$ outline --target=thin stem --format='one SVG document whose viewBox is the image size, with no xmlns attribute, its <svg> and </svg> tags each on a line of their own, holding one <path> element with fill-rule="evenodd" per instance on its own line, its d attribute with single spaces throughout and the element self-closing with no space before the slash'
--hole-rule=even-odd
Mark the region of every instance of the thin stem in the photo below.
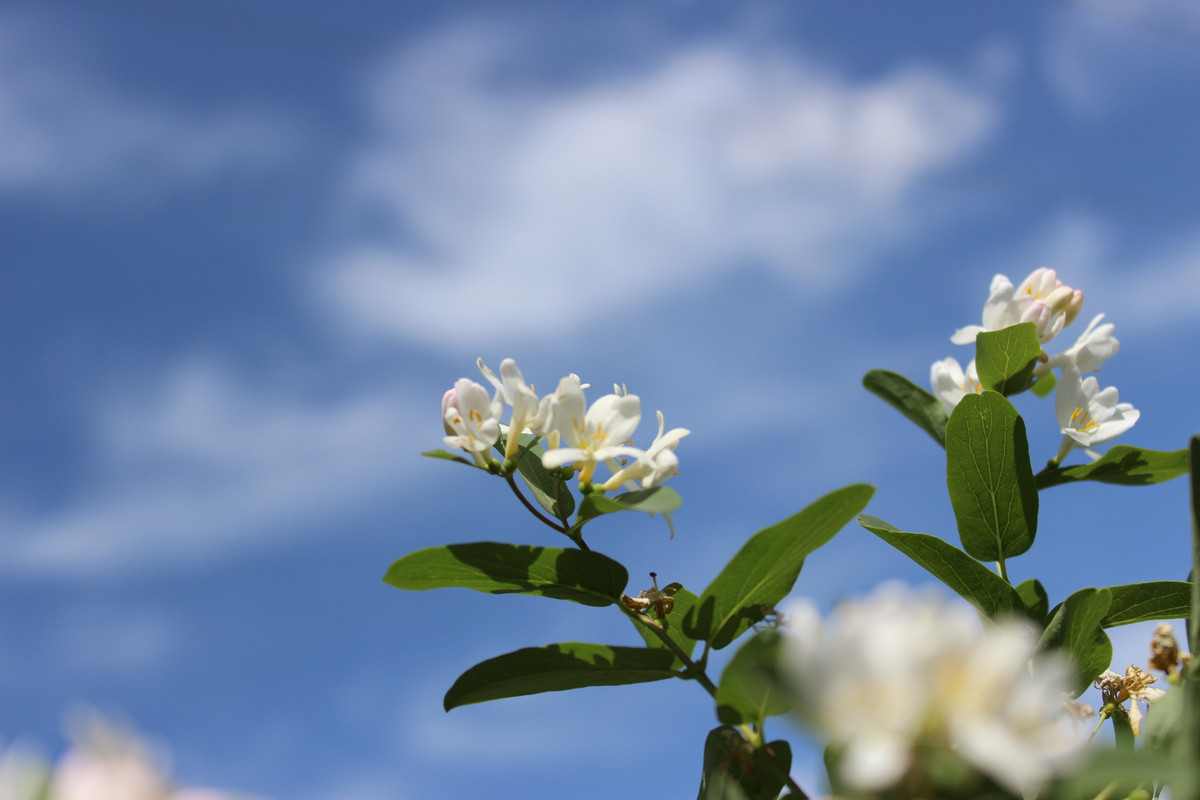
<svg viewBox="0 0 1200 800">
<path fill-rule="evenodd" d="M 622 608 L 623 611 L 636 619 L 655 633 L 668 649 L 685 664 L 685 674 L 695 679 L 715 700 L 718 688 L 707 675 L 704 668 L 691 659 L 667 632 L 662 625 L 645 614 L 635 612 Z M 793 796 L 801 800 L 809 800 L 809 797 L 791 777 L 788 770 L 784 768 L 771 748 L 764 744 L 762 750 L 786 782 Z"/>
<path fill-rule="evenodd" d="M 1008 577 L 1005 562 L 1003 558 L 1000 558 L 996 563 L 999 576 L 1007 583 L 1011 583 Z"/>
<path fill-rule="evenodd" d="M 512 473 L 504 475 L 506 480 L 513 492 L 527 509 L 537 518 L 548 526 L 561 533 L 567 533 L 568 527 L 559 524 L 547 517 L 531 504 L 529 500 L 523 495 L 516 483 Z"/>
</svg>

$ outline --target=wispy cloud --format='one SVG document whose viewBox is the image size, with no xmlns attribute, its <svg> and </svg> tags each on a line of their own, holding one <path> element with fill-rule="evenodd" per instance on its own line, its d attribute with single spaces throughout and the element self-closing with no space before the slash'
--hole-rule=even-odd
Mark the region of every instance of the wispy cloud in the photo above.
<svg viewBox="0 0 1200 800">
<path fill-rule="evenodd" d="M 106 77 L 103 68 L 87 55 L 87 47 L 29 14 L 0 14 L 0 141 L 0 192 L 54 200 L 76 199 L 102 192 L 106 203 L 143 200 L 180 186 L 189 186 L 221 176 L 276 168 L 299 150 L 298 126 L 280 113 L 249 106 L 206 109 L 165 99 L 139 96 Z"/>
<path fill-rule="evenodd" d="M 0 542 L 7 570 L 30 573 L 111 574 L 165 562 L 194 563 L 234 549 L 250 548 L 305 525 L 322 514 L 378 490 L 412 470 L 420 443 L 411 440 L 409 402 L 400 387 L 389 387 L 326 403 L 309 403 L 265 386 L 240 382 L 214 363 L 197 360 L 182 364 L 158 387 L 142 387 L 142 398 L 117 400 L 104 407 L 96 449 L 100 475 L 87 492 L 58 512 L 29 518 L 10 512 L 6 536 Z"/>
<path fill-rule="evenodd" d="M 370 97 L 377 132 L 356 163 L 345 189 L 342 218 L 374 222 L 374 235 L 337 246 L 318 275 L 319 290 L 332 296 L 345 321 L 358 328 L 445 346 L 474 342 L 494 324 L 495 309 L 512 309 L 504 324 L 509 333 L 529 335 L 548 326 L 574 332 L 608 317 L 612 308 L 671 295 L 681 283 L 698 286 L 715 273 L 752 264 L 815 291 L 851 281 L 864 256 L 900 234 L 908 220 L 900 199 L 926 176 L 964 158 L 989 135 L 998 114 L 988 92 L 931 67 L 911 66 L 870 81 L 855 81 L 787 52 L 752 52 L 728 41 L 675 48 L 647 69 L 575 85 L 495 84 L 520 43 L 502 43 L 477 30 L 459 29 L 405 52 L 381 73 Z"/>
</svg>

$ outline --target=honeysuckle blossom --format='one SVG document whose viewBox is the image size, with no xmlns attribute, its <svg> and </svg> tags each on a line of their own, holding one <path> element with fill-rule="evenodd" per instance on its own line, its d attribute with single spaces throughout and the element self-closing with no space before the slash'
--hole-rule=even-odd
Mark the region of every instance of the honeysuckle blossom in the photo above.
<svg viewBox="0 0 1200 800">
<path fill-rule="evenodd" d="M 1040 268 L 1033 272 L 1018 286 L 1014 286 L 1004 274 L 995 274 L 983 312 L 982 325 L 970 325 L 955 331 L 950 340 L 956 344 L 969 344 L 974 342 L 978 333 L 999 330 L 1024 322 L 1035 322 L 1040 343 L 1046 344 L 1078 315 L 1083 301 L 1083 293 L 1063 284 L 1052 269 Z"/>
<path fill-rule="evenodd" d="M 1115 327 L 1112 323 L 1098 324 L 1106 316 L 1102 313 L 1093 318 L 1089 325 L 1072 346 L 1065 351 L 1050 358 L 1046 364 L 1039 366 L 1038 372 L 1043 373 L 1051 368 L 1073 365 L 1082 373 L 1098 371 L 1110 357 L 1119 351 L 1119 341 L 1111 335 Z"/>
<path fill-rule="evenodd" d="M 583 413 L 585 399 L 577 377 L 571 376 L 562 380 L 551 408 L 551 428 L 547 436 L 548 450 L 543 454 L 542 463 L 548 469 L 574 463 L 580 471 L 580 483 L 592 483 L 596 465 L 609 459 L 636 458 L 644 452 L 629 445 L 629 439 L 640 422 L 640 399 L 635 395 L 608 394 L 599 398 Z"/>
<path fill-rule="evenodd" d="M 1078 367 L 1072 364 L 1064 367 L 1056 389 L 1055 405 L 1057 417 L 1064 439 L 1053 462 L 1060 463 L 1075 447 L 1082 447 L 1094 459 L 1100 457 L 1091 447 L 1109 441 L 1129 429 L 1139 418 L 1140 412 L 1128 403 L 1118 403 L 1118 389 L 1110 387 L 1100 390 L 1095 376 L 1083 378 Z"/>
<path fill-rule="evenodd" d="M 442 404 L 443 422 L 448 435 L 443 438 L 447 446 L 464 450 L 471 454 L 479 466 L 486 467 L 489 461 L 485 455 L 498 441 L 500 430 L 499 416 L 503 409 L 503 403 L 499 391 L 494 398 L 489 398 L 487 391 L 483 386 L 464 377 L 455 382 L 455 387 L 444 394 Z"/>
<path fill-rule="evenodd" d="M 1033 671 L 1029 661 L 1035 657 L 1037 635 L 1028 624 L 1014 620 L 983 628 L 971 608 L 926 594 L 919 594 L 887 584 L 866 600 L 842 604 L 824 624 L 812 604 L 804 601 L 788 610 L 782 672 L 795 694 L 798 713 L 840 752 L 838 774 L 850 787 L 873 792 L 894 785 L 912 768 L 916 746 L 951 746 L 974 766 L 1008 788 L 1027 795 L 1036 791 L 1075 751 L 1080 740 L 1057 724 L 1064 693 L 1069 685 L 1066 664 L 1051 657 L 1038 657 Z"/>
<path fill-rule="evenodd" d="M 650 447 L 643 451 L 633 460 L 622 467 L 612 463 L 608 464 L 614 473 L 600 488 L 610 491 L 626 484 L 630 488 L 638 488 L 631 483 L 636 480 L 641 482 L 641 488 L 646 489 L 659 485 L 678 472 L 678 457 L 673 453 L 679 441 L 691 432 L 684 428 L 674 428 L 664 434 L 664 418 L 661 411 L 657 411 L 658 432 Z"/>
<path fill-rule="evenodd" d="M 506 458 L 515 456 L 519 448 L 520 434 L 527 431 L 536 436 L 545 435 L 551 404 L 549 399 L 540 402 L 535 392 L 525 383 L 522 373 L 512 358 L 506 358 L 500 364 L 500 379 L 478 358 L 477 365 L 484 377 L 494 386 L 501 397 L 512 409 L 512 415 L 508 428 L 509 432 L 506 441 L 504 454 Z"/>
<path fill-rule="evenodd" d="M 947 414 L 951 413 L 964 396 L 969 393 L 980 393 L 984 390 L 978 376 L 974 358 L 969 362 L 965 371 L 953 357 L 949 357 L 933 364 L 931 368 L 931 384 L 935 395 L 942 404 Z"/>
</svg>

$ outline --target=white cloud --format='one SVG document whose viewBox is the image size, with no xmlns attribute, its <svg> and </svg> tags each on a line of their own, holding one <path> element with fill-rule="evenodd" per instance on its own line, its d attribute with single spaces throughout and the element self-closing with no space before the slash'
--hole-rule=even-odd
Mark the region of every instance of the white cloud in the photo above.
<svg viewBox="0 0 1200 800">
<path fill-rule="evenodd" d="M 488 35 L 460 30 L 405 53 L 382 73 L 370 97 L 378 133 L 355 164 L 345 192 L 343 212 L 347 220 L 368 220 L 389 231 L 382 239 L 351 241 L 327 258 L 318 283 L 353 326 L 452 347 L 474 341 L 498 323 L 510 333 L 527 335 L 551 326 L 568 333 L 670 294 L 684 282 L 693 287 L 719 271 L 755 264 L 816 291 L 850 281 L 863 256 L 903 233 L 909 217 L 902 199 L 922 178 L 965 157 L 991 132 L 997 111 L 984 93 L 933 69 L 911 65 L 872 81 L 859 83 L 785 53 L 752 53 L 727 43 L 678 49 L 648 69 L 578 86 L 501 85 L 497 79 L 512 54 Z M 500 309 L 521 310 L 500 322 Z"/>
<path fill-rule="evenodd" d="M 1142 3 L 1130 3 L 1119 0 L 1077 0 L 1062 11 L 1054 12 L 1048 25 L 1043 51 L 1043 64 L 1048 84 L 1070 110 L 1084 117 L 1093 119 L 1118 112 L 1126 112 L 1153 97 L 1174 96 L 1180 89 L 1174 83 L 1180 75 L 1191 74 L 1195 67 L 1194 51 L 1200 32 L 1200 6 L 1189 0 L 1152 0 Z"/>
<path fill-rule="evenodd" d="M 190 564 L 231 550 L 255 547 L 265 539 L 291 535 L 314 519 L 396 482 L 413 470 L 420 443 L 413 440 L 410 403 L 398 387 L 362 393 L 334 403 L 307 404 L 288 395 L 242 385 L 214 365 L 198 361 L 183 364 L 143 401 L 118 400 L 104 408 L 99 446 L 99 479 L 60 512 L 30 518 L 11 511 L 0 551 L 9 570 L 28 573 L 107 574 L 153 565 Z"/>
<path fill-rule="evenodd" d="M 296 126 L 276 113 L 249 106 L 206 111 L 132 94 L 112 83 L 86 55 L 86 48 L 33 18 L 10 13 L 0 16 L 0 142 L 0 191 L 61 200 L 103 191 L 106 202 L 146 198 L 181 185 L 192 185 L 220 176 L 274 167 L 296 150 L 299 143 Z"/>
</svg>

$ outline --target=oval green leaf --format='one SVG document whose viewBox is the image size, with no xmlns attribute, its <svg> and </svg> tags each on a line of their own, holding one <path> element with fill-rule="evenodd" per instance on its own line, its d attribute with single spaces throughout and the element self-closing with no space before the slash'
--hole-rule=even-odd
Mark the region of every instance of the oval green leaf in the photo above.
<svg viewBox="0 0 1200 800">
<path fill-rule="evenodd" d="M 1112 645 L 1101 626 L 1110 609 L 1111 593 L 1106 589 L 1087 588 L 1075 592 L 1053 611 L 1039 641 L 1038 650 L 1060 649 L 1070 658 L 1073 674 L 1074 696 L 1082 694 L 1099 674 L 1110 667 L 1112 656 Z"/>
<path fill-rule="evenodd" d="M 865 507 L 874 492 L 874 487 L 864 484 L 855 484 L 827 494 L 796 514 L 753 535 L 734 556 L 707 588 L 685 620 L 685 631 L 694 638 L 707 641 L 716 649 L 722 648 L 765 616 L 766 612 L 785 597 L 792 588 L 807 556 L 830 539 Z"/>
<path fill-rule="evenodd" d="M 658 486 L 648 489 L 633 491 L 611 496 L 598 492 L 586 495 L 581 502 L 579 512 L 572 527 L 577 530 L 587 521 L 603 514 L 633 510 L 649 513 L 671 513 L 682 507 L 682 498 L 672 487 Z"/>
<path fill-rule="evenodd" d="M 886 370 L 876 369 L 865 373 L 862 383 L 865 388 L 892 406 L 927 433 L 940 445 L 944 447 L 947 416 L 941 402 L 929 392 L 913 383 L 903 376 Z"/>
<path fill-rule="evenodd" d="M 1166 451 L 1148 450 L 1125 445 L 1118 445 L 1111 448 L 1099 459 L 1088 464 L 1065 467 L 1050 465 L 1037 475 L 1037 485 L 1039 489 L 1084 480 L 1089 480 L 1112 484 L 1130 486 L 1155 484 L 1171 480 L 1189 472 L 1188 450 Z"/>
<path fill-rule="evenodd" d="M 718 719 L 725 724 L 752 724 L 760 729 L 766 717 L 789 712 L 791 704 L 775 679 L 782 638 L 777 629 L 766 629 L 746 641 L 726 666 L 722 674 L 715 699 Z"/>
<path fill-rule="evenodd" d="M 702 780 L 697 800 L 775 800 L 783 788 L 791 768 L 792 754 L 789 744 L 781 739 L 755 749 L 736 728 L 730 725 L 723 725 L 711 731 L 705 741 Z"/>
<path fill-rule="evenodd" d="M 935 536 L 920 533 L 902 532 L 885 522 L 869 515 L 859 515 L 858 523 L 909 557 L 952 590 L 968 601 L 990 619 L 996 619 L 1023 611 L 1024 605 L 1017 593 L 1009 584 L 981 563 L 949 543 Z"/>
<path fill-rule="evenodd" d="M 998 331 L 982 332 L 976 337 L 976 366 L 982 386 L 1006 396 L 1014 394 L 1026 388 L 1042 353 L 1034 322 L 1024 322 Z"/>
<path fill-rule="evenodd" d="M 1146 621 L 1181 619 L 1190 619 L 1191 614 L 1192 586 L 1190 582 L 1180 581 L 1155 581 L 1108 587 L 1112 600 L 1102 625 L 1106 628 Z"/>
<path fill-rule="evenodd" d="M 969 555 L 982 561 L 1002 560 L 1024 553 L 1033 543 L 1037 528 L 1038 493 L 1030 465 L 1024 422 L 1010 403 L 997 392 L 986 391 L 981 394 L 966 394 L 956 408 L 947 425 L 947 484 L 963 547 Z"/>
<path fill-rule="evenodd" d="M 628 573 L 621 564 L 598 552 L 489 542 L 440 546 L 417 551 L 394 562 L 382 580 L 398 588 L 412 590 L 458 587 L 494 594 L 515 593 L 537 595 L 595 606 L 605 606 L 617 602 L 628 581 Z"/>
<path fill-rule="evenodd" d="M 1027 579 L 1014 588 L 1021 600 L 1027 615 L 1041 627 L 1045 626 L 1049 609 L 1048 595 L 1041 582 L 1036 579 Z"/>
<path fill-rule="evenodd" d="M 667 650 L 610 646 L 588 643 L 567 642 L 541 647 L 526 648 L 502 655 L 477 664 L 458 677 L 443 699 L 446 711 L 460 706 L 505 698 L 594 686 L 611 686 L 661 680 L 678 676 L 670 669 L 674 658 Z"/>
<path fill-rule="evenodd" d="M 540 459 L 545 450 L 540 445 L 537 438 L 523 433 L 520 437 L 520 447 L 515 458 L 518 473 L 539 505 L 558 520 L 565 520 L 575 511 L 575 500 L 565 481 L 544 467 Z M 496 445 L 496 449 L 503 455 L 505 444 L 503 435 Z"/>
</svg>

